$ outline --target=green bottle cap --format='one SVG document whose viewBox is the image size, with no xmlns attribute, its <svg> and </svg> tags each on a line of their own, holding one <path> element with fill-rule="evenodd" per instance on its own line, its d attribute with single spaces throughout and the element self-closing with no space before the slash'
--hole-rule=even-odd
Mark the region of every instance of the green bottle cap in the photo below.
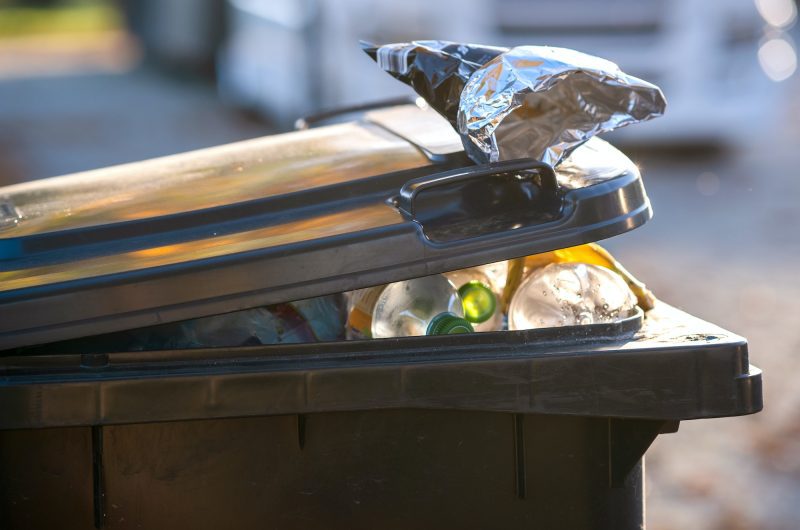
<svg viewBox="0 0 800 530">
<path fill-rule="evenodd" d="M 463 304 L 465 319 L 470 322 L 475 323 L 482 323 L 490 319 L 495 313 L 497 306 L 497 298 L 488 285 L 476 280 L 472 280 L 460 287 L 458 291 Z"/>
<path fill-rule="evenodd" d="M 427 328 L 426 335 L 440 335 L 455 334 L 470 333 L 474 332 L 472 325 L 465 319 L 448 312 L 444 312 L 435 316 L 430 322 Z"/>
</svg>

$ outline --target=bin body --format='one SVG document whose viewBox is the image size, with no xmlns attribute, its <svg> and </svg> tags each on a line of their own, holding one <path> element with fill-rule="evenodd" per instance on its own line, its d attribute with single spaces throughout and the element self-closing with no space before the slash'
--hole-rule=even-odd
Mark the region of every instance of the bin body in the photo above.
<svg viewBox="0 0 800 530">
<path fill-rule="evenodd" d="M 115 426 L 3 431 L 0 435 L 0 464 L 4 472 L 0 517 L 2 528 L 93 528 L 96 520 L 101 528 L 259 528 L 294 529 L 321 528 L 364 529 L 513 528 L 571 529 L 582 528 L 637 529 L 643 526 L 643 488 L 640 455 L 632 459 L 625 476 L 612 477 L 610 440 L 619 432 L 610 419 L 465 411 L 397 409 L 120 425 Z M 639 433 L 652 440 L 662 422 L 629 419 L 626 426 L 637 433 L 622 438 L 633 444 Z"/>
<path fill-rule="evenodd" d="M 624 529 L 644 527 L 642 456 L 658 434 L 675 431 L 680 420 L 754 413 L 761 409 L 761 373 L 749 364 L 746 344 L 742 338 L 660 303 L 638 322 L 478 334 L 242 348 L 99 354 L 44 354 L 0 357 L 0 528 L 5 528 L 376 528 L 471 528 Z"/>
</svg>

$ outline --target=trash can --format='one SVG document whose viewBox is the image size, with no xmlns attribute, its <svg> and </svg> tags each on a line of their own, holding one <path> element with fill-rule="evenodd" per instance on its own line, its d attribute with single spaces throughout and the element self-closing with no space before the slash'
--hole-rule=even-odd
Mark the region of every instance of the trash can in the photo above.
<svg viewBox="0 0 800 530">
<path fill-rule="evenodd" d="M 358 120 L 166 158 L 0 189 L 3 204 L 0 240 L 0 521 L 3 528 L 376 528 L 642 528 L 644 524 L 643 455 L 657 435 L 676 431 L 681 420 L 748 414 L 761 410 L 760 371 L 749 364 L 746 340 L 664 304 L 617 323 L 519 331 L 355 341 L 161 351 L 118 351 L 114 332 L 343 291 L 508 259 L 611 237 L 640 226 L 652 213 L 638 170 L 621 152 L 598 140 L 581 146 L 557 171 L 530 159 L 475 166 L 465 158 L 458 136 L 439 115 L 413 104 L 368 111 Z"/>
</svg>

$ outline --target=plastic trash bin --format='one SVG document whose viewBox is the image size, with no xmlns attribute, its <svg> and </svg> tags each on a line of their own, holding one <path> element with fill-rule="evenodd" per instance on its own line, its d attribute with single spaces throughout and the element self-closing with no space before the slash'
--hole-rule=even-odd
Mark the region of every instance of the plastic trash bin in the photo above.
<svg viewBox="0 0 800 530">
<path fill-rule="evenodd" d="M 749 365 L 746 340 L 663 304 L 620 323 L 521 331 L 362 341 L 163 351 L 116 351 L 112 332 L 346 290 L 511 258 L 611 237 L 641 225 L 652 214 L 637 168 L 623 155 L 603 142 L 582 148 L 557 172 L 530 159 L 476 167 L 466 161 L 457 138 L 443 119 L 415 106 L 404 105 L 367 112 L 360 120 L 141 163 L 0 189 L 4 220 L 0 240 L 0 524 L 4 528 L 316 528 L 641 528 L 644 524 L 642 456 L 657 434 L 676 431 L 681 420 L 756 413 L 761 408 L 760 370 Z"/>
</svg>

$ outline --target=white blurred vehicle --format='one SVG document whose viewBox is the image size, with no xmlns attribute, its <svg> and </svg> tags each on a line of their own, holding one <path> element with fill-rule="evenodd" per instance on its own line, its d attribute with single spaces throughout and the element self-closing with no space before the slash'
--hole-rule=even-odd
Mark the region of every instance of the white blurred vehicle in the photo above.
<svg viewBox="0 0 800 530">
<path fill-rule="evenodd" d="M 523 0 L 412 0 L 377 2 L 365 0 L 229 0 L 230 34 L 218 60 L 222 93 L 238 103 L 256 108 L 286 127 L 299 116 L 332 107 L 412 94 L 408 88 L 382 72 L 358 47 L 359 38 L 384 43 L 431 38 L 499 45 L 542 44 L 572 48 L 613 60 L 625 71 L 660 85 L 670 102 L 665 117 L 616 133 L 616 137 L 628 143 L 693 143 L 740 144 L 767 130 L 785 105 L 785 84 L 775 83 L 791 75 L 796 67 L 795 47 L 784 31 L 797 18 L 794 0 L 542 0 L 534 2 Z"/>
</svg>

